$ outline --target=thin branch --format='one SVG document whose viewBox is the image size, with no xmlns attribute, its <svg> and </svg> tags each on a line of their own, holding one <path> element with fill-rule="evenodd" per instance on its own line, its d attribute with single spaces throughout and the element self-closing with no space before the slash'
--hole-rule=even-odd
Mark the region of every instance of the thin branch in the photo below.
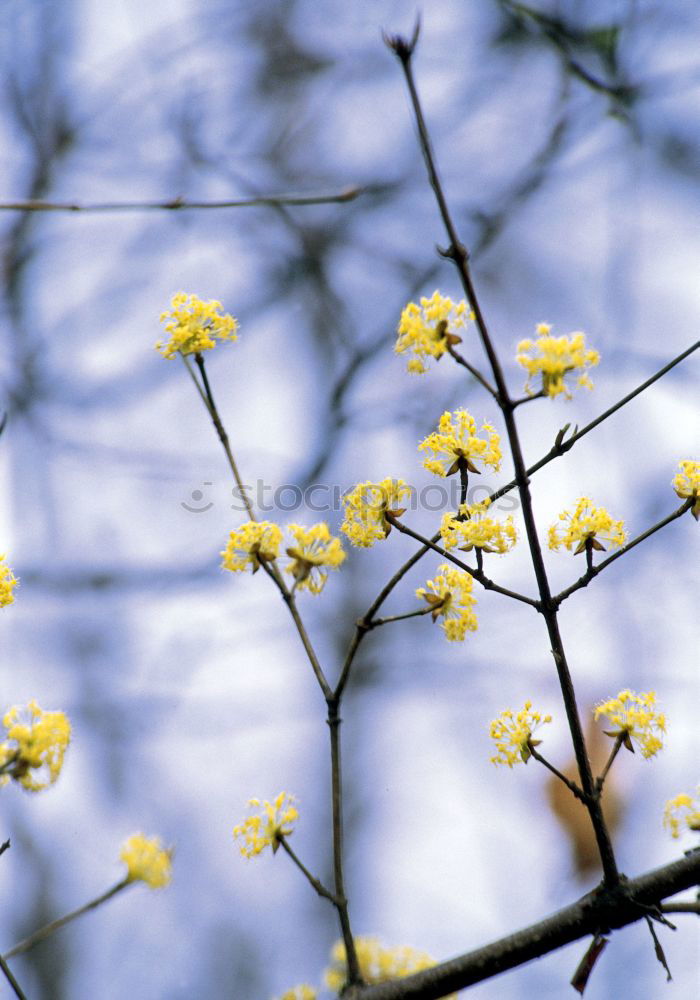
<svg viewBox="0 0 700 1000">
<path fill-rule="evenodd" d="M 60 918 L 45 925 L 4 953 L 3 959 L 9 959 L 19 954 L 26 952 L 64 926 L 86 913 L 96 908 L 130 885 L 136 884 L 131 880 L 124 878 L 95 899 Z"/>
<path fill-rule="evenodd" d="M 526 395 L 512 401 L 512 407 L 514 409 L 522 405 L 537 399 L 543 398 L 548 394 L 543 390 L 541 390 L 530 395 Z"/>
<path fill-rule="evenodd" d="M 665 904 L 661 904 L 660 908 L 663 913 L 686 913 L 700 915 L 700 901 L 696 901 L 694 902 L 684 902 Z"/>
<path fill-rule="evenodd" d="M 27 1000 L 26 996 L 23 992 L 16 979 L 5 961 L 4 957 L 0 956 L 0 969 L 4 975 L 18 1000 Z"/>
<path fill-rule="evenodd" d="M 189 201 L 181 197 L 159 202 L 95 202 L 89 203 L 72 201 L 62 202 L 52 202 L 41 200 L 33 200 L 0 202 L 0 211 L 38 212 L 101 213 L 110 213 L 140 211 L 176 211 L 220 209 L 262 206 L 277 206 L 281 205 L 302 206 L 350 202 L 365 192 L 362 187 L 351 186 L 339 192 L 310 195 L 294 194 L 284 194 L 218 201 Z"/>
<path fill-rule="evenodd" d="M 544 766 L 560 780 L 566 785 L 575 797 L 585 804 L 586 798 L 584 793 L 578 785 L 567 777 L 541 755 L 533 745 L 532 742 L 528 742 L 528 749 L 532 757 Z"/>
<path fill-rule="evenodd" d="M 553 604 L 557 607 L 572 594 L 586 586 L 607 567 L 658 531 L 682 516 L 692 507 L 694 502 L 693 498 L 689 498 L 682 505 L 669 515 L 654 525 L 596 565 L 589 565 L 585 573 L 570 586 L 552 598 Z"/>
<path fill-rule="evenodd" d="M 645 918 L 649 906 L 700 883 L 700 849 L 695 849 L 681 859 L 632 879 L 623 881 L 613 889 L 599 888 L 541 921 L 480 948 L 403 979 L 376 985 L 351 989 L 344 994 L 344 1000 L 433 1000 L 484 981 L 589 935 L 621 928 Z"/>
<path fill-rule="evenodd" d="M 540 610 L 540 602 L 534 599 L 500 586 L 488 578 L 477 568 L 471 567 L 442 547 L 411 529 L 387 512 L 386 516 L 388 521 L 400 532 L 409 536 L 420 542 L 423 546 L 431 549 L 440 555 L 468 573 L 475 579 L 480 582 L 485 589 L 491 590 Z"/>
<path fill-rule="evenodd" d="M 600 804 L 594 795 L 594 782 L 578 710 L 571 674 L 566 657 L 538 536 L 528 478 L 516 422 L 513 403 L 509 394 L 502 368 L 477 298 L 469 265 L 469 253 L 459 238 L 451 216 L 438 174 L 432 146 L 413 75 L 412 58 L 418 38 L 418 26 L 410 41 L 395 38 L 386 40 L 400 61 L 409 93 L 416 123 L 420 145 L 429 178 L 449 241 L 449 246 L 439 252 L 447 259 L 452 260 L 457 269 L 468 302 L 472 310 L 483 348 L 488 358 L 497 391 L 497 400 L 505 422 L 531 557 L 540 596 L 540 610 L 545 620 L 568 722 L 581 782 L 600 855 L 606 884 L 612 887 L 619 884 L 620 878 L 610 837 Z"/>
<path fill-rule="evenodd" d="M 368 631 L 387 624 L 427 615 L 432 613 L 434 609 L 429 605 L 415 611 L 386 617 L 373 619 L 368 622 L 363 622 L 363 627 Z"/>
<path fill-rule="evenodd" d="M 284 836 L 280 836 L 277 841 L 297 867 L 304 875 L 318 895 L 327 899 L 337 907 L 338 901 L 335 895 L 329 890 L 315 877 L 311 873 L 301 861 L 288 843 Z"/>
<path fill-rule="evenodd" d="M 625 738 L 624 732 L 617 735 L 612 749 L 608 759 L 601 773 L 595 781 L 596 794 L 598 797 L 602 794 L 604 783 L 612 765 L 617 756 Z"/>
<path fill-rule="evenodd" d="M 488 381 L 485 377 L 460 354 L 455 349 L 452 345 L 448 345 L 448 352 L 456 362 L 468 370 L 477 381 L 495 398 L 497 398 L 497 393 L 493 386 Z"/>
<path fill-rule="evenodd" d="M 1 855 L 7 850 L 11 847 L 11 843 L 9 839 L 1 844 L 0 845 L 0 855 Z"/>
<path fill-rule="evenodd" d="M 581 429 L 573 434 L 566 441 L 562 440 L 555 444 L 546 455 L 526 470 L 526 474 L 528 478 L 555 459 L 564 455 L 582 438 L 639 395 L 688 357 L 700 347 L 700 339 L 665 365 L 644 382 Z M 490 498 L 492 502 L 511 491 L 517 487 L 517 480 L 512 480 L 492 494 Z"/>
</svg>

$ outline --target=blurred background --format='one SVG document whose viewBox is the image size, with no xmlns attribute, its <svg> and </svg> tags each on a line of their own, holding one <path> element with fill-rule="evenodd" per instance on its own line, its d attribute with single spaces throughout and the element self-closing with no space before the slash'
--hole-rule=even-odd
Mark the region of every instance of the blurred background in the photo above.
<svg viewBox="0 0 700 1000">
<path fill-rule="evenodd" d="M 13 841 L 0 863 L 2 951 L 43 923 L 88 900 L 120 878 L 119 845 L 137 829 L 175 846 L 173 885 L 158 893 L 137 886 L 47 941 L 12 966 L 31 1000 L 238 998 L 267 1000 L 300 981 L 318 983 L 338 931 L 334 914 L 281 854 L 244 861 L 230 835 L 251 797 L 295 793 L 302 813 L 292 846 L 314 872 L 330 879 L 329 773 L 324 704 L 278 595 L 265 577 L 222 573 L 219 554 L 241 517 L 216 435 L 182 365 L 156 354 L 160 315 L 178 289 L 217 299 L 240 320 L 240 342 L 212 353 L 208 369 L 245 481 L 268 484 L 272 520 L 312 523 L 320 514 L 295 507 L 294 485 L 347 489 L 359 480 L 400 476 L 419 488 L 437 482 L 423 471 L 415 448 L 444 410 L 461 406 L 504 429 L 483 391 L 447 358 L 418 380 L 392 352 L 403 305 L 435 290 L 459 299 L 457 275 L 434 251 L 444 237 L 418 149 L 401 74 L 379 32 L 410 32 L 416 8 L 399 0 L 109 3 L 98 0 L 6 0 L 0 9 L 2 201 L 208 200 L 364 188 L 354 201 L 319 206 L 73 214 L 2 211 L 2 406 L 9 418 L 0 443 L 1 547 L 20 580 L 15 605 L 2 611 L 3 707 L 29 701 L 69 713 L 75 733 L 59 783 L 39 796 L 3 788 L 0 839 Z M 514 348 L 544 320 L 559 334 L 582 329 L 602 356 L 593 391 L 519 410 L 526 461 L 541 457 L 565 422 L 583 425 L 697 339 L 699 305 L 700 25 L 694 0 L 508 3 L 503 0 L 437 0 L 426 8 L 415 68 L 449 200 L 472 257 L 475 281 L 513 392 L 523 383 Z M 343 707 L 348 891 L 354 930 L 448 958 L 537 920 L 594 886 L 597 872 L 578 878 L 568 841 L 548 807 L 544 770 L 493 768 L 487 723 L 528 698 L 555 716 L 543 749 L 561 767 L 570 759 L 568 735 L 543 623 L 529 608 L 477 589 L 480 628 L 455 645 L 424 618 L 374 631 L 362 646 Z M 664 802 L 698 783 L 697 524 L 686 516 L 623 559 L 563 607 L 561 622 L 582 711 L 624 687 L 655 689 L 670 721 L 667 749 L 655 762 L 624 754 L 613 771 L 624 813 L 616 838 L 620 868 L 630 876 L 677 858 L 683 848 L 660 827 Z M 670 484 L 680 458 L 697 458 L 697 362 L 693 357 L 533 479 L 540 531 L 577 497 L 589 494 L 637 534 L 678 506 Z M 319 599 L 303 594 L 299 603 L 328 674 L 334 676 L 356 619 L 414 546 L 394 533 L 386 543 L 350 556 Z M 587 987 L 592 1000 L 622 995 L 631 980 L 645 998 L 687 997 L 700 967 L 695 924 L 681 916 L 677 933 L 659 930 L 675 980 L 668 986 L 643 924 L 615 935 Z M 470 991 L 475 998 L 563 997 L 586 941 Z M 509 557 L 487 557 L 490 574 L 504 585 L 534 594 L 532 571 L 523 546 Z M 392 595 L 384 613 L 406 612 L 439 560 L 427 557 Z M 554 588 L 563 588 L 583 570 L 568 554 L 546 553 Z M 423 508 L 409 515 L 417 531 L 434 532 L 440 513 Z M 485 365 L 473 333 L 462 346 L 472 362 Z M 512 477 L 509 462 L 485 484 L 494 487 Z M 337 532 L 341 512 L 323 514 Z"/>
</svg>

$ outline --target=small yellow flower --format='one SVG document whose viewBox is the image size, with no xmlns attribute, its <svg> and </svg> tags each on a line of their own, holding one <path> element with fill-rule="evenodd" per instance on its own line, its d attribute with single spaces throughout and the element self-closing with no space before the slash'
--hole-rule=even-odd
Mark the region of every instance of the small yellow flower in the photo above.
<svg viewBox="0 0 700 1000">
<path fill-rule="evenodd" d="M 700 521 L 700 462 L 696 461 L 684 460 L 679 463 L 680 472 L 673 478 L 672 485 L 679 499 L 693 499 L 691 510 L 695 519 Z"/>
<path fill-rule="evenodd" d="M 250 808 L 261 809 L 260 812 L 246 818 L 242 824 L 236 826 L 233 831 L 233 839 L 244 838 L 239 850 L 243 856 L 251 858 L 259 854 L 269 845 L 275 854 L 278 849 L 282 838 L 292 834 L 293 826 L 299 815 L 295 805 L 295 798 L 282 791 L 271 804 L 266 800 L 261 804 L 260 799 L 252 798 L 248 804 Z"/>
<path fill-rule="evenodd" d="M 532 755 L 530 747 L 537 747 L 542 741 L 532 739 L 532 735 L 539 727 L 552 722 L 552 716 L 531 711 L 532 702 L 528 700 L 521 711 L 514 713 L 510 710 L 506 710 L 490 724 L 490 735 L 497 747 L 498 754 L 491 758 L 492 763 L 506 765 L 511 769 L 520 759 L 526 764 Z"/>
<path fill-rule="evenodd" d="M 694 798 L 686 793 L 682 793 L 667 802 L 664 811 L 663 823 L 673 838 L 680 838 L 682 825 L 695 832 L 700 832 L 700 786 L 698 786 L 698 797 Z"/>
<path fill-rule="evenodd" d="M 610 544 L 617 547 L 624 545 L 626 538 L 623 520 L 615 521 L 604 507 L 592 507 L 590 498 L 582 497 L 577 500 L 573 515 L 566 510 L 559 514 L 560 521 L 551 526 L 549 530 L 549 546 L 553 551 L 563 547 L 570 551 L 576 546 L 574 554 L 578 554 L 586 550 L 587 546 L 600 551 L 606 551 L 600 540 L 606 540 Z"/>
<path fill-rule="evenodd" d="M 127 865 L 127 878 L 128 882 L 142 881 L 152 888 L 161 888 L 167 886 L 171 880 L 172 866 L 171 861 L 173 852 L 163 847 L 159 837 L 148 838 L 140 832 L 129 837 L 122 846 L 119 859 Z"/>
<path fill-rule="evenodd" d="M 227 547 L 219 554 L 223 557 L 222 568 L 235 572 L 245 571 L 249 565 L 253 573 L 257 572 L 262 563 L 277 559 L 283 535 L 278 525 L 266 521 L 244 523 L 239 529 L 231 531 Z"/>
<path fill-rule="evenodd" d="M 15 599 L 13 591 L 19 582 L 8 565 L 5 562 L 5 555 L 0 555 L 0 607 L 4 607 L 13 603 Z"/>
<path fill-rule="evenodd" d="M 35 792 L 46 788 L 56 782 L 62 767 L 65 753 L 70 741 L 71 731 L 70 722 L 63 712 L 44 712 L 35 701 L 31 700 L 25 708 L 14 706 L 7 711 L 2 721 L 6 730 L 5 740 L 0 746 L 0 785 L 6 784 L 11 778 L 19 782 L 25 789 Z"/>
<path fill-rule="evenodd" d="M 464 639 L 467 631 L 475 631 L 478 627 L 478 622 L 472 610 L 477 600 L 472 596 L 473 580 L 470 574 L 447 564 L 443 564 L 438 567 L 438 574 L 434 580 L 427 581 L 427 588 L 416 589 L 416 596 L 431 605 L 433 622 L 443 619 L 441 624 L 448 641 L 460 641 Z"/>
<path fill-rule="evenodd" d="M 357 936 L 354 942 L 362 979 L 369 985 L 377 984 L 405 977 L 436 965 L 436 961 L 428 954 L 410 946 L 384 947 L 376 937 Z M 331 951 L 331 966 L 325 971 L 324 978 L 326 985 L 339 994 L 347 982 L 347 962 L 345 944 L 341 941 L 337 941 Z M 456 1000 L 456 994 L 451 994 L 446 1000 Z"/>
<path fill-rule="evenodd" d="M 399 517 L 405 512 L 404 499 L 411 495 L 412 489 L 402 479 L 396 480 L 387 478 L 378 483 L 368 482 L 360 483 L 343 498 L 345 516 L 341 529 L 352 544 L 359 547 L 371 547 L 376 541 L 385 539 L 389 535 L 392 526 L 386 515 Z"/>
<path fill-rule="evenodd" d="M 307 984 L 301 984 L 285 992 L 278 1000 L 317 1000 L 318 993 L 316 989 Z"/>
<path fill-rule="evenodd" d="M 412 374 L 422 374 L 427 371 L 426 360 L 432 357 L 438 361 L 449 347 L 461 342 L 461 338 L 454 331 L 464 329 L 468 320 L 473 320 L 474 316 L 463 299 L 457 303 L 435 291 L 430 298 L 422 297 L 419 306 L 411 301 L 402 312 L 397 332 L 398 336 L 395 348 L 397 354 L 412 352 L 415 356 L 407 362 L 407 371 Z"/>
<path fill-rule="evenodd" d="M 490 424 L 484 423 L 481 428 L 486 437 L 478 437 L 476 421 L 465 409 L 459 409 L 451 413 L 447 411 L 441 416 L 437 432 L 433 432 L 420 443 L 419 450 L 431 452 L 430 457 L 424 460 L 423 465 L 429 471 L 441 477 L 449 476 L 461 470 L 479 474 L 480 470 L 473 464 L 477 461 L 498 471 L 502 457 L 500 445 L 500 437 Z"/>
<path fill-rule="evenodd" d="M 664 714 L 655 710 L 656 694 L 652 691 L 638 695 L 628 689 L 619 692 L 617 696 L 599 704 L 594 711 L 594 717 L 596 721 L 602 716 L 606 717 L 615 728 L 605 733 L 612 738 L 622 737 L 622 743 L 630 752 L 634 752 L 633 742 L 638 745 L 645 760 L 655 756 L 663 747 L 662 739 L 666 731 L 666 719 Z"/>
<path fill-rule="evenodd" d="M 464 551 L 471 551 L 476 547 L 484 552 L 504 554 L 514 548 L 517 538 L 512 516 L 503 521 L 497 521 L 485 515 L 491 503 L 490 498 L 471 506 L 461 505 L 459 514 L 451 513 L 443 514 L 440 531 L 444 548 L 448 551 L 456 547 Z"/>
<path fill-rule="evenodd" d="M 285 569 L 293 575 L 298 589 L 307 589 L 314 594 L 320 593 L 324 586 L 328 576 L 328 568 L 337 569 L 346 558 L 340 539 L 331 536 L 326 522 L 321 522 L 307 529 L 297 524 L 289 524 L 289 529 L 295 540 L 295 545 L 286 549 L 286 553 L 294 561 Z"/>
<path fill-rule="evenodd" d="M 525 368 L 528 374 L 528 379 L 525 390 L 528 395 L 534 395 L 530 380 L 541 375 L 541 390 L 551 398 L 563 393 L 567 399 L 571 399 L 571 393 L 565 377 L 570 373 L 577 370 L 581 372 L 574 387 L 592 388 L 592 382 L 586 373 L 589 368 L 599 364 L 600 356 L 597 351 L 586 348 L 584 334 L 579 332 L 566 336 L 555 337 L 551 335 L 551 328 L 549 324 L 541 323 L 536 328 L 537 340 L 525 339 L 518 344 L 517 362 Z"/>
<path fill-rule="evenodd" d="M 168 342 L 158 341 L 155 346 L 166 359 L 173 359 L 177 353 L 187 355 L 213 349 L 216 345 L 216 341 L 237 341 L 238 321 L 230 315 L 221 312 L 222 306 L 219 301 L 213 300 L 206 302 L 193 295 L 180 292 L 173 297 L 170 311 L 163 312 L 160 317 L 160 321 L 165 323 L 165 331 L 169 336 Z"/>
</svg>

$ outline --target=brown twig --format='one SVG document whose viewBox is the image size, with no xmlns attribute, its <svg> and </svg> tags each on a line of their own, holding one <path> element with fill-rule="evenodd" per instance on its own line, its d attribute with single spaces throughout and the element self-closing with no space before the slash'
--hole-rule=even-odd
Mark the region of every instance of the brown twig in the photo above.
<svg viewBox="0 0 700 1000">
<path fill-rule="evenodd" d="M 497 392 L 497 399 L 505 422 L 530 552 L 540 597 L 540 610 L 545 620 L 563 699 L 581 782 L 601 858 L 606 884 L 612 887 L 618 885 L 620 878 L 610 837 L 600 804 L 594 796 L 594 782 L 576 702 L 575 692 L 559 629 L 556 608 L 553 603 L 535 521 L 527 471 L 522 452 L 512 400 L 509 394 L 501 366 L 477 298 L 470 271 L 468 251 L 460 239 L 452 219 L 438 174 L 431 142 L 413 75 L 412 58 L 418 36 L 417 27 L 410 41 L 398 38 L 386 39 L 400 61 L 409 93 L 416 123 L 420 145 L 427 171 L 449 242 L 448 247 L 439 253 L 447 259 L 452 260 L 459 274 L 466 298 L 473 312 L 483 348 L 488 358 Z"/>
<path fill-rule="evenodd" d="M 204 210 L 262 206 L 277 206 L 281 205 L 300 206 L 350 202 L 363 193 L 363 189 L 358 186 L 351 186 L 340 192 L 314 195 L 284 194 L 216 201 L 190 201 L 181 197 L 159 202 L 100 202 L 86 203 L 73 201 L 61 202 L 52 202 L 41 200 L 32 200 L 0 202 L 0 211 L 38 212 L 101 213 L 130 212 L 135 211 L 171 211 Z"/>
<path fill-rule="evenodd" d="M 338 905 L 338 898 L 329 890 L 315 877 L 311 873 L 301 861 L 293 850 L 289 845 L 287 839 L 283 835 L 278 838 L 279 844 L 306 878 L 319 896 L 327 899 L 336 906 Z"/>
<path fill-rule="evenodd" d="M 4 957 L 0 956 L 0 969 L 5 977 L 18 1000 L 27 1000 L 27 998 L 5 960 Z"/>
<path fill-rule="evenodd" d="M 540 754 L 530 741 L 528 743 L 528 749 L 532 757 L 544 766 L 560 780 L 566 785 L 575 797 L 585 804 L 586 798 L 582 790 L 575 782 L 568 778 Z"/>
</svg>

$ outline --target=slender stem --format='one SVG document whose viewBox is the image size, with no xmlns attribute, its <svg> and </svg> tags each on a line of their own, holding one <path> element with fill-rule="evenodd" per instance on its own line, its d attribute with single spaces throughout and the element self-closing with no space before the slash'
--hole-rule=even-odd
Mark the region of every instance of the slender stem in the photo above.
<svg viewBox="0 0 700 1000">
<path fill-rule="evenodd" d="M 338 907 L 338 898 L 331 892 L 315 877 L 311 873 L 301 861 L 293 850 L 289 845 L 287 839 L 281 835 L 277 841 L 294 863 L 304 875 L 316 892 L 322 897 L 327 899 Z"/>
<path fill-rule="evenodd" d="M 661 904 L 660 909 L 665 913 L 692 913 L 700 916 L 700 901 L 695 902 L 683 902 L 667 904 Z"/>
<path fill-rule="evenodd" d="M 531 466 L 527 468 L 526 473 L 528 478 L 555 459 L 564 455 L 572 448 L 574 444 L 643 392 L 694 352 L 700 347 L 700 339 L 657 371 L 648 379 L 589 423 L 566 439 L 557 442 L 546 455 Z M 517 487 L 517 480 L 514 479 L 493 493 L 490 498 L 492 502 Z"/>
<path fill-rule="evenodd" d="M 423 546 L 429 548 L 470 574 L 475 579 L 480 582 L 485 589 L 494 591 L 510 598 L 529 605 L 539 611 L 541 603 L 534 599 L 510 590 L 495 583 L 487 577 L 477 568 L 471 567 L 445 549 L 411 529 L 389 513 L 385 516 L 396 529 L 422 543 Z"/>
<path fill-rule="evenodd" d="M 126 878 L 117 883 L 104 893 L 86 904 L 70 912 L 64 916 L 45 925 L 4 953 L 2 957 L 6 960 L 27 951 L 72 921 L 104 903 L 128 886 L 136 883 Z"/>
<path fill-rule="evenodd" d="M 596 565 L 590 564 L 584 574 L 570 586 L 552 598 L 553 604 L 557 607 L 572 594 L 588 585 L 597 575 L 614 562 L 658 531 L 682 516 L 693 506 L 694 500 L 690 498 L 673 512 Z"/>
<path fill-rule="evenodd" d="M 540 391 L 531 395 L 527 395 L 511 401 L 513 409 L 539 398 L 543 398 L 548 394 L 543 390 Z"/>
<path fill-rule="evenodd" d="M 0 968 L 18 1000 L 27 1000 L 27 998 L 6 962 L 4 957 L 0 956 Z"/>
<path fill-rule="evenodd" d="M 365 624 L 364 627 L 369 630 L 382 626 L 386 624 L 418 617 L 424 616 L 432 613 L 433 609 L 430 605 L 418 610 L 402 614 L 373 619 Z"/>
<path fill-rule="evenodd" d="M 352 985 L 363 983 L 351 928 L 344 882 L 343 861 L 342 777 L 341 770 L 340 727 L 339 700 L 332 697 L 328 702 L 328 723 L 330 735 L 333 861 L 336 904 L 345 948 L 348 974 L 348 983 Z"/>
<path fill-rule="evenodd" d="M 601 796 L 603 789 L 604 783 L 615 759 L 616 758 L 624 740 L 625 734 L 623 733 L 617 735 L 611 752 L 603 770 L 596 780 L 595 786 L 597 798 Z"/>
<path fill-rule="evenodd" d="M 459 238 L 450 213 L 438 174 L 431 143 L 413 76 L 412 57 L 418 35 L 416 30 L 410 42 L 395 39 L 389 42 L 401 62 L 415 117 L 420 144 L 429 178 L 449 241 L 449 246 L 440 253 L 455 264 L 468 302 L 474 315 L 481 342 L 490 364 L 497 391 L 497 399 L 503 415 L 515 471 L 515 476 L 534 570 L 540 597 L 539 609 L 544 617 L 561 689 L 582 787 L 601 858 L 605 882 L 609 886 L 618 886 L 620 878 L 609 834 L 599 801 L 594 797 L 594 782 L 576 702 L 575 693 L 560 633 L 555 606 L 552 599 L 536 526 L 528 478 L 515 418 L 513 402 L 509 395 L 503 372 L 477 298 L 470 271 L 468 251 Z"/>
<path fill-rule="evenodd" d="M 9 849 L 11 845 L 11 843 L 9 839 L 8 839 L 1 844 L 0 845 L 0 855 L 2 855 L 5 851 Z"/>
<path fill-rule="evenodd" d="M 447 347 L 448 352 L 456 362 L 468 370 L 479 383 L 496 399 L 498 394 L 494 388 L 482 374 L 480 371 L 473 366 L 452 346 Z"/>
<path fill-rule="evenodd" d="M 207 375 L 204 358 L 201 353 L 195 353 L 195 360 L 200 372 L 208 411 L 223 447 L 237 486 L 251 520 L 257 520 L 251 501 L 244 486 L 232 452 L 228 436 L 217 409 Z"/>
<path fill-rule="evenodd" d="M 544 766 L 567 786 L 574 796 L 585 804 L 586 798 L 579 785 L 568 778 L 541 755 L 533 745 L 529 742 L 528 749 L 532 757 Z"/>
<path fill-rule="evenodd" d="M 416 563 L 430 550 L 430 546 L 425 545 L 411 556 L 396 572 L 382 589 L 362 617 L 358 621 L 342 665 L 334 693 L 334 699 L 340 700 L 348 680 L 351 668 L 360 645 L 369 630 L 368 623 L 398 584 Z M 437 532 L 431 541 L 435 541 L 441 537 Z"/>
<path fill-rule="evenodd" d="M 128 211 L 148 211 L 159 210 L 172 211 L 220 209 L 268 205 L 272 206 L 285 205 L 299 206 L 349 202 L 363 193 L 362 187 L 352 186 L 340 192 L 314 195 L 285 194 L 219 201 L 189 201 L 179 197 L 161 202 L 106 202 L 82 203 L 73 201 L 63 202 L 51 202 L 40 200 L 31 200 L 7 202 L 0 203 L 0 211 L 37 212 L 104 213 Z"/>
</svg>

